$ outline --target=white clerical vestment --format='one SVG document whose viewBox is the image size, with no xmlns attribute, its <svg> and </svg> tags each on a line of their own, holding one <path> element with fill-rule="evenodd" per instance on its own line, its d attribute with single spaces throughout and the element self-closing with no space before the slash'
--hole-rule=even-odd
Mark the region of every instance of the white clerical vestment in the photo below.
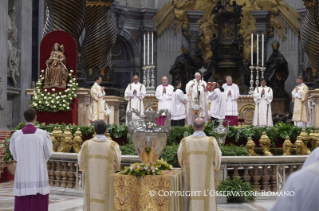
<svg viewBox="0 0 319 211">
<path fill-rule="evenodd" d="M 202 80 L 198 81 L 196 79 L 192 79 L 194 80 L 189 81 L 186 86 L 186 94 L 191 93 L 191 96 L 188 96 L 188 102 L 187 106 L 188 112 L 188 123 L 190 126 L 193 122 L 193 117 L 194 119 L 191 109 L 195 104 L 196 102 L 197 99 L 199 104 L 199 105 L 202 109 L 201 114 L 200 112 L 199 117 L 203 118 L 206 122 L 208 118 L 208 111 L 207 98 L 205 90 L 202 85 L 207 86 L 207 84 L 206 82 Z M 198 97 L 198 93 L 200 94 Z M 194 86 L 191 85 L 195 84 L 194 85 Z"/>
<path fill-rule="evenodd" d="M 138 82 L 139 83 L 133 83 L 129 84 L 125 91 L 125 100 L 129 101 L 128 102 L 127 109 L 128 112 L 131 108 L 137 109 L 140 113 L 142 116 L 144 113 L 144 107 L 143 100 L 146 94 L 146 90 L 144 85 Z M 133 113 L 132 118 L 133 122 L 137 123 L 137 121 L 139 118 L 134 114 Z M 134 90 L 136 90 L 136 92 L 134 95 Z M 127 122 L 127 117 L 126 119 L 126 124 Z"/>
<path fill-rule="evenodd" d="M 260 86 L 255 89 L 253 95 L 255 103 L 255 110 L 254 114 L 253 125 L 258 126 L 273 126 L 273 123 L 271 109 L 271 103 L 273 99 L 273 92 L 271 88 L 266 86 L 264 87 Z M 262 94 L 262 90 L 264 90 L 264 94 Z"/>
<path fill-rule="evenodd" d="M 174 120 L 179 120 L 184 119 L 186 118 L 185 105 L 188 101 L 186 94 L 183 93 L 183 91 L 177 88 L 176 88 L 174 92 L 173 91 L 172 103 L 173 101 L 173 106 L 171 115 L 171 119 Z"/>
<path fill-rule="evenodd" d="M 167 109 L 171 112 L 172 112 L 173 102 L 172 100 L 174 87 L 173 86 L 168 84 L 169 85 L 165 86 L 166 90 L 166 93 L 163 93 L 163 85 L 159 85 L 156 90 L 156 97 L 158 100 L 158 112 L 161 109 Z M 164 113 L 161 115 L 165 115 Z"/>
<path fill-rule="evenodd" d="M 292 100 L 294 103 L 293 116 L 292 121 L 294 121 L 296 126 L 301 127 L 306 126 L 307 123 L 309 119 L 308 112 L 308 103 L 309 91 L 307 86 L 303 83 L 299 85 L 298 84 L 299 90 L 297 91 L 294 89 L 292 92 Z"/>
<path fill-rule="evenodd" d="M 105 120 L 106 111 L 105 110 L 105 102 L 103 99 L 104 94 L 105 96 L 105 92 L 103 91 L 101 91 L 101 86 L 95 82 L 90 91 L 91 97 L 90 103 L 89 114 L 88 118 L 90 122 L 93 122 L 99 120 Z"/>
<path fill-rule="evenodd" d="M 203 131 L 196 131 L 193 135 L 182 139 L 177 152 L 180 165 L 182 169 L 183 177 L 183 191 L 191 191 L 197 194 L 190 197 L 184 196 L 183 199 L 183 211 L 217 211 L 216 195 L 212 196 L 209 195 L 208 191 L 211 190 L 215 191 L 217 183 L 217 172 L 220 168 L 221 156 L 222 155 L 215 137 L 208 137 Z"/>
<path fill-rule="evenodd" d="M 113 174 L 120 169 L 121 157 L 121 152 L 117 143 L 113 141 L 108 139 L 103 135 L 98 135 L 90 140 L 84 142 L 82 146 L 81 150 L 78 155 L 78 162 L 80 170 L 84 172 L 85 179 L 84 194 L 84 199 L 83 210 L 100 211 L 108 210 L 109 200 L 109 190 L 108 186 L 109 180 L 109 175 Z"/>
<path fill-rule="evenodd" d="M 219 119 L 225 119 L 226 101 L 226 97 L 227 97 L 225 92 L 221 92 L 220 88 L 215 88 L 213 92 L 208 92 L 208 100 L 211 100 L 210 110 L 209 113 L 211 116 L 211 117 Z"/>
<path fill-rule="evenodd" d="M 46 164 L 49 159 L 51 155 L 52 147 L 52 141 L 49 135 L 46 131 L 39 129 L 35 129 L 33 124 L 27 125 L 21 130 L 17 130 L 13 135 L 10 142 L 10 151 L 13 157 L 17 162 L 16 170 L 14 180 L 14 190 L 13 192 L 15 196 L 23 196 L 40 194 L 45 195 L 50 193 L 49 181 L 48 176 L 47 168 Z M 33 127 L 35 132 L 29 133 L 28 132 L 24 134 L 24 130 L 29 127 Z"/>
<path fill-rule="evenodd" d="M 238 109 L 237 100 L 239 96 L 239 89 L 237 85 L 233 83 L 231 84 L 233 85 L 223 84 L 224 91 L 226 95 L 226 107 L 225 116 L 238 116 Z M 229 90 L 231 91 L 231 95 L 228 95 Z"/>
</svg>

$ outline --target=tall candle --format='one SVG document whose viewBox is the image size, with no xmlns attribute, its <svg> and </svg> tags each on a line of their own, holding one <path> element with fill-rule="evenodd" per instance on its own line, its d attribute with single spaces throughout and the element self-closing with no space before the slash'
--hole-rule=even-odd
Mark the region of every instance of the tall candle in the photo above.
<svg viewBox="0 0 319 211">
<path fill-rule="evenodd" d="M 262 67 L 264 67 L 264 34 L 262 34 Z"/>
<path fill-rule="evenodd" d="M 145 46 L 146 42 L 146 37 L 144 32 L 144 46 L 143 44 L 144 52 L 144 66 L 146 66 L 146 44 Z"/>
<path fill-rule="evenodd" d="M 153 56 L 154 52 L 153 47 L 153 31 L 152 34 L 152 58 L 151 62 L 152 60 L 152 65 L 154 65 L 153 60 Z"/>
<path fill-rule="evenodd" d="M 150 54 L 149 49 L 149 41 L 150 43 L 149 36 L 149 31 L 148 33 L 148 66 L 149 64 L 149 52 Z"/>
<path fill-rule="evenodd" d="M 259 66 L 258 60 L 259 58 L 259 34 L 257 34 L 257 59 L 256 66 Z"/>
<path fill-rule="evenodd" d="M 251 66 L 253 66 L 253 32 L 251 35 Z"/>
</svg>

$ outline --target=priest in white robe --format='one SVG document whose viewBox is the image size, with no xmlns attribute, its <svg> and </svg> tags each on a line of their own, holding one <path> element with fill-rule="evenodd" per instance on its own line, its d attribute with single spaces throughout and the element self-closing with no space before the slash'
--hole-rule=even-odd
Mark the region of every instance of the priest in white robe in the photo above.
<svg viewBox="0 0 319 211">
<path fill-rule="evenodd" d="M 172 99 L 174 87 L 172 85 L 168 84 L 168 80 L 166 76 L 163 76 L 162 79 L 162 84 L 157 87 L 156 92 L 156 97 L 158 100 L 158 113 L 160 109 L 168 109 L 171 113 L 172 111 L 173 103 Z M 161 125 L 160 126 L 164 125 L 165 120 L 166 118 L 165 113 L 162 113 L 160 117 L 156 120 L 157 125 Z"/>
<path fill-rule="evenodd" d="M 319 167 L 319 148 L 317 148 L 308 157 L 303 165 L 302 169 L 292 173 L 293 174 L 289 175 L 283 187 L 282 193 L 289 193 L 294 196 L 279 196 L 274 206 L 269 210 L 272 211 L 308 211 L 317 211 L 319 207 Z"/>
<path fill-rule="evenodd" d="M 175 85 L 173 92 L 172 102 L 173 106 L 172 105 L 171 122 L 171 126 L 185 126 L 185 120 L 186 116 L 185 105 L 187 104 L 188 100 L 186 94 L 185 95 L 181 89 L 182 86 L 181 81 L 176 80 L 174 85 Z"/>
<path fill-rule="evenodd" d="M 129 101 L 128 102 L 126 111 L 128 111 L 133 108 L 139 111 L 142 116 L 144 113 L 144 107 L 143 100 L 146 94 L 146 90 L 144 85 L 140 83 L 139 82 L 139 78 L 136 74 L 133 78 L 133 83 L 129 84 L 126 89 L 125 92 L 125 100 Z M 132 118 L 134 124 L 138 124 L 139 117 L 138 117 L 134 114 L 133 113 Z M 126 119 L 126 125 L 127 123 L 127 117 Z"/>
<path fill-rule="evenodd" d="M 52 140 L 47 132 L 36 127 L 34 125 L 36 121 L 36 111 L 31 108 L 24 110 L 24 118 L 26 122 L 26 126 L 22 129 L 15 132 L 12 137 L 10 143 L 10 152 L 12 153 L 13 159 L 17 161 L 14 182 L 14 187 L 13 192 L 15 196 L 14 211 L 37 211 L 48 211 L 49 205 L 49 195 L 50 191 L 47 167 L 46 164 L 51 155 L 52 149 Z"/>
<path fill-rule="evenodd" d="M 188 112 L 188 125 L 191 125 L 194 119 L 195 118 L 193 114 L 192 108 L 197 102 L 200 107 L 201 107 L 202 111 L 197 115 L 205 120 L 203 121 L 207 121 L 208 117 L 208 112 L 207 95 L 206 97 L 207 91 L 207 84 L 205 81 L 201 80 L 201 73 L 197 72 L 195 75 L 195 79 L 192 80 L 187 83 L 186 88 L 186 93 L 188 97 L 188 102 L 187 106 Z"/>
<path fill-rule="evenodd" d="M 192 135 L 185 138 L 181 141 L 177 152 L 179 163 L 182 169 L 183 177 L 183 191 L 191 191 L 193 192 L 198 191 L 196 196 L 189 197 L 185 196 L 183 198 L 183 210 L 186 211 L 217 211 L 217 206 L 216 195 L 210 196 L 209 192 L 204 191 L 215 190 L 217 187 L 217 172 L 220 168 L 221 160 L 222 155 L 217 142 L 215 138 L 207 136 L 204 132 L 205 126 L 205 120 L 198 118 L 193 121 L 193 128 L 195 132 Z"/>
<path fill-rule="evenodd" d="M 229 126 L 234 126 L 234 125 L 238 126 L 238 109 L 237 100 L 239 96 L 239 89 L 237 85 L 233 83 L 232 82 L 232 78 L 231 76 L 227 76 L 226 79 L 227 83 L 223 85 L 223 87 L 227 96 L 226 99 L 226 106 L 225 119 L 229 121 Z"/>
<path fill-rule="evenodd" d="M 271 103 L 273 99 L 273 92 L 271 88 L 266 86 L 266 81 L 265 79 L 261 79 L 260 84 L 261 82 L 261 86 L 256 88 L 253 95 L 255 104 L 255 109 L 253 123 L 254 126 L 273 126 L 272 114 L 271 111 Z"/>
<path fill-rule="evenodd" d="M 298 76 L 296 81 L 297 85 L 292 92 L 292 100 L 294 103 L 293 116 L 292 121 L 294 121 L 295 126 L 300 127 L 305 127 L 307 124 L 309 120 L 308 107 L 308 103 L 309 91 L 307 86 L 303 83 L 303 79 L 302 76 Z"/>
<path fill-rule="evenodd" d="M 210 109 L 209 113 L 211 117 L 211 120 L 214 125 L 218 125 L 217 120 L 220 119 L 225 119 L 226 101 L 226 97 L 227 97 L 223 87 L 222 88 L 223 82 L 222 80 L 218 80 L 217 82 L 217 86 L 212 92 L 208 92 L 208 100 L 212 101 L 211 102 Z"/>
<path fill-rule="evenodd" d="M 101 82 L 102 84 L 102 79 L 99 75 L 95 78 L 95 82 L 90 91 L 91 98 L 90 101 L 89 113 L 88 118 L 91 124 L 98 120 L 106 120 L 106 115 L 104 107 L 105 107 L 103 98 L 105 94 L 104 89 L 105 88 L 100 86 Z"/>
<path fill-rule="evenodd" d="M 105 134 L 107 131 L 107 124 L 103 120 L 99 120 L 94 123 L 94 128 L 97 135 L 92 139 L 84 142 L 82 146 L 81 150 L 78 155 L 78 162 L 80 170 L 84 172 L 85 181 L 84 190 L 84 199 L 83 210 L 100 211 L 109 210 L 109 204 L 111 204 L 109 200 L 109 191 L 114 191 L 109 189 L 109 176 L 120 170 L 121 158 L 121 152 L 117 143 L 107 138 Z M 113 207 L 110 209 L 113 210 Z"/>
</svg>

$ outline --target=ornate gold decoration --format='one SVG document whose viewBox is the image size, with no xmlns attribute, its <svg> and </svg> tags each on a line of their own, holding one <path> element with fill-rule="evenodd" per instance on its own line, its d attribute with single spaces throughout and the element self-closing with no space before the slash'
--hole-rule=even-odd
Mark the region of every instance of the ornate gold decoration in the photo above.
<svg viewBox="0 0 319 211">
<path fill-rule="evenodd" d="M 59 127 L 55 127 L 51 134 L 50 135 L 50 136 L 52 140 L 53 146 L 52 150 L 56 152 L 58 150 L 60 143 L 60 133 L 58 129 L 59 129 Z M 51 136 L 52 134 L 53 136 L 53 137 Z M 61 132 L 62 134 L 62 131 Z"/>
<path fill-rule="evenodd" d="M 103 81 L 109 82 L 113 81 L 113 72 L 111 58 L 110 54 L 113 47 L 115 43 L 117 36 L 117 31 L 115 22 L 111 14 L 111 7 L 113 0 L 106 1 L 87 1 L 86 9 L 85 32 L 85 37 L 83 41 L 82 48 L 82 57 L 83 67 L 88 81 L 94 81 L 94 77 L 97 75 L 101 75 Z"/>
<path fill-rule="evenodd" d="M 146 110 L 150 107 L 155 111 L 157 112 L 158 108 L 158 99 L 154 96 L 146 96 L 143 100 L 145 110 Z"/>
<path fill-rule="evenodd" d="M 246 145 L 246 149 L 248 150 L 250 156 L 259 156 L 259 154 L 257 154 L 254 150 L 255 144 L 251 137 L 248 137 Z"/>
<path fill-rule="evenodd" d="M 238 118 L 240 118 L 244 119 L 244 124 L 247 125 L 251 125 L 253 121 L 254 112 L 255 108 L 255 104 L 252 96 L 239 96 L 238 101 L 237 99 L 238 109 Z"/>
<path fill-rule="evenodd" d="M 293 145 L 290 140 L 290 138 L 288 135 L 285 139 L 285 142 L 283 144 L 283 153 L 284 151 L 283 155 L 291 155 L 291 150 Z"/>
<path fill-rule="evenodd" d="M 318 140 L 317 135 L 315 131 L 316 130 L 311 130 L 310 134 L 309 135 L 309 140 L 311 144 L 311 146 L 314 150 L 316 142 Z"/>
<path fill-rule="evenodd" d="M 50 137 L 52 141 L 53 147 L 52 146 L 52 151 L 56 151 L 54 149 L 58 142 L 55 137 L 53 133 L 50 133 Z"/>
<path fill-rule="evenodd" d="M 260 141 L 259 141 L 262 148 L 263 152 L 265 156 L 272 156 L 272 152 L 271 154 L 269 147 L 270 149 L 271 142 L 270 144 L 270 140 L 266 133 L 267 132 L 262 132 L 262 137 L 261 135 Z"/>
<path fill-rule="evenodd" d="M 202 52 L 205 62 L 208 62 L 212 55 L 209 42 L 212 40 L 213 33 L 217 33 L 217 29 L 213 21 L 215 14 L 210 15 L 218 0 L 204 0 L 172 0 L 165 5 L 153 18 L 154 24 L 157 28 L 157 33 L 159 37 L 169 28 L 173 28 L 176 34 L 181 27 L 185 37 L 188 37 L 189 25 L 189 20 L 186 11 L 191 10 L 204 11 L 205 13 L 199 21 L 201 29 L 203 33 L 200 38 L 199 47 Z M 243 57 L 246 62 L 250 61 L 250 56 L 251 34 L 256 28 L 256 20 L 250 12 L 258 10 L 266 10 L 270 12 L 270 19 L 268 27 L 268 37 L 273 37 L 274 33 L 273 34 L 274 29 L 282 39 L 285 39 L 285 33 L 288 32 L 284 22 L 286 22 L 299 37 L 299 29 L 301 24 L 302 16 L 297 11 L 282 0 L 255 0 L 251 1 L 241 0 L 236 0 L 237 4 L 242 5 L 246 2 L 246 6 L 242 8 L 242 20 L 239 26 L 239 33 L 241 33 L 244 39 L 244 48 Z M 253 46 L 257 46 L 255 42 Z M 254 51 L 256 51 L 256 47 L 254 47 Z"/>
<path fill-rule="evenodd" d="M 310 154 L 310 150 L 307 148 L 307 144 L 309 140 L 308 134 L 307 133 L 305 129 L 302 129 L 302 130 L 299 136 L 301 137 L 299 138 L 303 141 L 304 145 L 303 152 L 304 155 L 308 155 Z"/>
<path fill-rule="evenodd" d="M 304 153 L 303 154 L 304 148 L 304 143 L 301 139 L 303 138 L 300 136 L 298 136 L 296 142 L 294 143 L 296 150 L 296 154 L 299 155 L 303 155 Z"/>
<path fill-rule="evenodd" d="M 71 132 L 68 126 L 67 126 L 62 136 L 62 139 L 60 145 L 58 149 L 58 152 L 70 152 L 72 147 L 72 139 L 73 137 Z"/>
<path fill-rule="evenodd" d="M 81 146 L 83 142 L 82 138 L 82 134 L 79 127 L 78 129 L 77 127 L 77 130 L 74 135 L 73 144 L 73 148 L 75 153 L 79 153 L 81 149 Z"/>
<path fill-rule="evenodd" d="M 48 15 L 43 31 L 43 38 L 47 34 L 53 31 L 60 30 L 68 32 L 73 37 L 77 44 L 77 51 L 79 55 L 81 51 L 81 47 L 79 39 L 84 28 L 84 24 L 86 12 L 86 5 L 85 0 L 47 0 L 46 3 L 47 3 Z"/>
<path fill-rule="evenodd" d="M 316 130 L 315 134 L 317 139 L 316 143 L 315 141 L 314 149 L 318 147 L 319 145 L 319 130 Z"/>
</svg>

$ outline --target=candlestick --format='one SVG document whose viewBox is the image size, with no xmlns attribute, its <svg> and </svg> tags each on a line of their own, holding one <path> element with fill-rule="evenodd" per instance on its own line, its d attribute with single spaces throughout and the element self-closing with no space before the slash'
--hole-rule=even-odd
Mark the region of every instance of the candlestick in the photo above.
<svg viewBox="0 0 319 211">
<path fill-rule="evenodd" d="M 259 66 L 259 61 L 258 63 L 259 55 L 259 34 L 257 34 L 257 57 L 256 66 Z"/>
<path fill-rule="evenodd" d="M 149 56 L 150 58 L 149 53 L 150 53 L 149 50 L 149 41 L 150 43 L 149 35 L 149 31 L 148 33 L 148 66 L 149 64 Z"/>
<path fill-rule="evenodd" d="M 154 50 L 153 49 L 153 31 L 152 34 L 152 61 L 151 59 L 152 63 L 151 62 L 152 66 L 154 64 L 153 59 Z"/>
<path fill-rule="evenodd" d="M 146 65 L 146 44 L 145 46 L 146 42 L 146 37 L 144 32 L 144 46 L 143 44 L 144 52 L 144 68 Z M 144 84 L 145 84 L 145 83 L 144 82 Z"/>
<path fill-rule="evenodd" d="M 264 34 L 262 34 L 262 67 L 264 67 Z"/>
<path fill-rule="evenodd" d="M 253 32 L 251 35 L 251 66 L 253 66 Z"/>
<path fill-rule="evenodd" d="M 250 86 L 249 90 L 250 88 L 249 94 L 252 95 L 254 91 L 253 85 L 254 83 L 253 78 L 253 74 L 254 66 L 251 66 L 249 67 L 251 71 L 250 82 Z"/>
</svg>

